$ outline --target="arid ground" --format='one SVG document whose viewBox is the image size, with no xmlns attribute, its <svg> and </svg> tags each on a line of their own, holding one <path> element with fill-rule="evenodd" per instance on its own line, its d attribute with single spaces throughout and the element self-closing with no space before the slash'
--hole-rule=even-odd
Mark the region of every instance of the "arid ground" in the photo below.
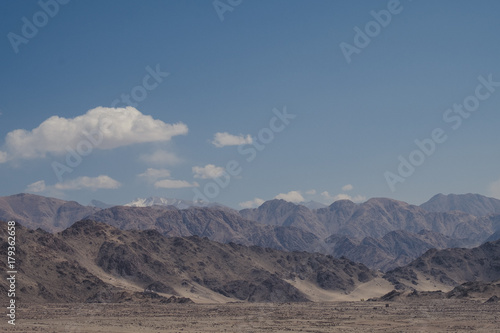
<svg viewBox="0 0 500 333">
<path fill-rule="evenodd" d="M 422 301 L 404 303 L 398 302 L 383 303 L 375 302 L 294 303 L 272 304 L 268 303 L 198 304 L 60 304 L 22 306 L 18 309 L 16 326 L 1 330 L 8 332 L 104 332 L 113 333 L 140 332 L 322 332 L 494 332 L 500 332 L 500 303 L 483 304 L 483 301 L 439 300 Z M 1 327 L 6 327 L 4 322 Z"/>
</svg>

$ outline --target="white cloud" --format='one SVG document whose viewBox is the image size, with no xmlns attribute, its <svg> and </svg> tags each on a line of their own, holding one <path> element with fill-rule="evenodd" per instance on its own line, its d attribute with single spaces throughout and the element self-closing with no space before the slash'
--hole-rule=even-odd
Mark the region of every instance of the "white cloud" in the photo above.
<svg viewBox="0 0 500 333">
<path fill-rule="evenodd" d="M 245 135 L 239 134 L 241 135 L 233 135 L 226 132 L 219 132 L 214 135 L 214 139 L 212 142 L 216 147 L 220 148 L 226 146 L 230 146 L 246 144 L 251 144 L 253 141 L 251 136 L 249 135 L 243 136 Z"/>
<path fill-rule="evenodd" d="M 239 206 L 243 208 L 253 208 L 258 207 L 264 203 L 265 202 L 263 199 L 257 198 L 255 198 L 252 200 L 239 203 Z"/>
<path fill-rule="evenodd" d="M 140 156 L 140 159 L 145 162 L 158 165 L 174 165 L 179 164 L 182 160 L 174 154 L 161 149 L 149 154 L 145 154 Z"/>
<path fill-rule="evenodd" d="M 359 195 L 355 195 L 357 196 L 352 197 L 351 201 L 356 202 L 354 203 L 358 203 L 363 202 L 367 200 L 367 197 L 365 196 Z"/>
<path fill-rule="evenodd" d="M 194 174 L 194 178 L 208 179 L 212 178 L 216 178 L 222 175 L 225 171 L 226 170 L 222 167 L 218 167 L 212 164 L 208 164 L 203 167 L 197 166 L 192 167 L 192 171 Z"/>
<path fill-rule="evenodd" d="M 41 181 L 38 181 L 28 185 L 26 191 L 29 192 L 35 193 L 44 192 L 46 189 L 46 185 L 44 180 L 39 180 Z"/>
<path fill-rule="evenodd" d="M 6 152 L 0 151 L 0 164 L 3 163 L 7 162 L 9 159 L 8 154 Z"/>
<path fill-rule="evenodd" d="M 73 190 L 88 189 L 92 190 L 105 189 L 118 189 L 121 185 L 119 182 L 106 175 L 101 175 L 97 177 L 89 177 L 85 176 L 55 184 L 54 188 L 58 190 Z"/>
<path fill-rule="evenodd" d="M 282 199 L 289 202 L 295 203 L 304 202 L 305 200 L 301 194 L 300 191 L 291 191 L 287 193 L 281 193 L 274 198 L 277 199 Z"/>
<path fill-rule="evenodd" d="M 499 180 L 492 182 L 489 187 L 490 194 L 494 197 L 498 199 L 500 199 L 500 178 Z"/>
<path fill-rule="evenodd" d="M 200 185 L 196 182 L 190 183 L 186 181 L 182 180 L 178 180 L 164 179 L 166 180 L 162 180 L 155 182 L 154 186 L 157 188 L 175 189 L 184 188 L 194 187 L 198 187 Z"/>
<path fill-rule="evenodd" d="M 305 194 L 310 195 L 316 195 L 317 191 L 314 189 L 312 189 L 305 192 L 307 193 Z"/>
<path fill-rule="evenodd" d="M 86 145 L 81 149 L 88 149 L 88 141 L 93 149 L 110 149 L 140 143 L 169 141 L 173 136 L 187 134 L 188 128 L 184 123 L 168 124 L 144 114 L 132 107 L 120 108 L 111 108 L 97 107 L 80 116 L 73 118 L 68 118 L 53 116 L 42 122 L 38 127 L 31 130 L 19 129 L 9 132 L 6 137 L 4 151 L 0 152 L 0 162 L 5 162 L 5 154 L 8 154 L 8 159 L 28 159 L 45 157 L 47 153 L 56 155 L 66 153 L 68 147 L 76 149 L 80 146 Z"/>
<path fill-rule="evenodd" d="M 355 197 L 343 193 L 332 196 L 329 192 L 325 191 L 321 193 L 321 195 L 325 201 L 322 201 L 326 204 L 330 204 L 336 201 L 341 200 L 349 200 L 357 203 L 361 202 L 366 201 L 366 197 L 364 196 L 359 195 L 353 196 Z"/>
<path fill-rule="evenodd" d="M 170 171 L 166 169 L 162 169 L 148 168 L 145 172 L 138 175 L 138 177 L 145 179 L 149 182 L 152 183 L 161 178 L 167 178 L 171 175 Z"/>
<path fill-rule="evenodd" d="M 349 191 L 353 190 L 353 185 L 349 184 L 346 185 L 342 187 L 342 191 Z"/>
</svg>

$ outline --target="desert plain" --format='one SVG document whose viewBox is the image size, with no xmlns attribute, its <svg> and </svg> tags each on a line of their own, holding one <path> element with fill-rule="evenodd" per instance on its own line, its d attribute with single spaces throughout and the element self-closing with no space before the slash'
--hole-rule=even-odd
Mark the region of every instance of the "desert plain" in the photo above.
<svg viewBox="0 0 500 333">
<path fill-rule="evenodd" d="M 150 303 L 138 304 L 63 304 L 23 305 L 18 308 L 16 326 L 2 324 L 3 332 L 49 332 L 53 333 L 72 332 L 90 333 L 99 332 L 118 333 L 139 332 L 150 333 L 169 332 L 190 332 L 194 333 L 209 332 L 390 332 L 500 332 L 500 303 L 484 303 L 483 299 L 469 300 L 433 300 L 401 302 L 374 302 L 368 301 L 316 303 L 307 302 L 293 303 L 237 303 L 215 304 L 154 304 Z"/>
</svg>

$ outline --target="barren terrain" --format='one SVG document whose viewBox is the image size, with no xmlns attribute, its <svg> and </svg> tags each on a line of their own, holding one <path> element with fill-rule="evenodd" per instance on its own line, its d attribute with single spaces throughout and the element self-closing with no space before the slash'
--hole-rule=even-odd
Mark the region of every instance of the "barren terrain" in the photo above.
<svg viewBox="0 0 500 333">
<path fill-rule="evenodd" d="M 387 303 L 377 302 L 289 303 L 177 304 L 87 304 L 55 304 L 22 306 L 18 310 L 17 326 L 7 327 L 6 332 L 104 332 L 113 333 L 142 332 L 146 333 L 175 332 L 321 332 L 500 332 L 500 303 L 484 303 L 484 300 L 430 300 L 426 301 L 391 302 Z"/>
</svg>

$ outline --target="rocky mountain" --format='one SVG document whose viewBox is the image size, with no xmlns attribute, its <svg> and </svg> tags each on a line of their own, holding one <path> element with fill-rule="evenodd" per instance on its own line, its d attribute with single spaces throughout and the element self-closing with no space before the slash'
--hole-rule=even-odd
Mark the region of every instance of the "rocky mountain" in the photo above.
<svg viewBox="0 0 500 333">
<path fill-rule="evenodd" d="M 267 201 L 257 208 L 251 209 L 244 209 L 240 211 L 240 215 L 247 219 L 256 221 L 260 223 L 276 226 L 294 226 L 315 234 L 319 237 L 323 237 L 328 234 L 327 230 L 317 218 L 313 212 L 305 206 L 299 205 L 280 199 L 276 199 Z"/>
<path fill-rule="evenodd" d="M 291 225 L 311 232 L 323 239 L 333 234 L 342 235 L 360 239 L 366 237 L 381 238 L 390 232 L 400 230 L 417 233 L 423 230 L 427 230 L 457 239 L 471 239 L 472 244 L 479 244 L 495 231 L 491 218 L 479 218 L 469 214 L 457 211 L 447 212 L 429 212 L 419 207 L 400 201 L 384 198 L 373 198 L 363 203 L 356 204 L 348 200 L 341 200 L 335 202 L 327 208 L 322 208 L 312 211 L 303 206 L 280 200 L 273 200 L 265 202 L 258 208 L 241 210 L 240 214 L 244 217 L 267 225 Z"/>
<path fill-rule="evenodd" d="M 489 237 L 486 241 L 487 242 L 494 242 L 492 241 L 500 240 L 500 231 L 497 231 Z"/>
<path fill-rule="evenodd" d="M 25 193 L 16 195 L 0 197 L 0 220 L 8 221 L 13 220 L 23 225 L 33 229 L 41 228 L 50 232 L 55 232 L 63 230 L 68 227 L 73 223 L 87 216 L 100 210 L 99 208 L 87 206 L 83 206 L 73 201 L 68 201 Z"/>
<path fill-rule="evenodd" d="M 441 249 L 458 246 L 471 247 L 480 245 L 496 231 L 500 229 L 500 215 L 477 217 L 460 211 L 440 212 L 429 212 L 420 207 L 399 201 L 385 198 L 374 198 L 360 204 L 356 204 L 348 200 L 337 201 L 328 207 L 311 211 L 303 206 L 280 200 L 273 200 L 266 202 L 256 209 L 247 209 L 240 211 L 240 215 L 263 224 L 274 225 L 291 225 L 308 231 L 325 240 L 327 252 L 337 257 L 344 256 L 352 260 L 366 264 L 370 268 L 379 269 L 384 271 L 407 264 L 431 248 Z"/>
<path fill-rule="evenodd" d="M 7 220 L 13 219 L 33 229 L 40 228 L 53 232 L 60 231 L 80 219 L 86 218 L 107 223 L 125 230 L 139 230 L 154 229 L 166 236 L 198 236 L 225 243 L 233 242 L 245 245 L 255 245 L 283 250 L 318 252 L 348 258 L 365 264 L 371 268 L 385 271 L 408 263 L 432 247 L 440 249 L 452 246 L 472 247 L 480 245 L 486 240 L 495 240 L 493 234 L 500 229 L 500 215 L 477 217 L 460 211 L 442 212 L 429 212 L 419 207 L 391 199 L 373 198 L 359 205 L 347 200 L 337 201 L 328 207 L 311 210 L 306 207 L 281 200 L 271 200 L 254 209 L 248 209 L 238 212 L 226 207 L 191 207 L 187 209 L 179 209 L 172 205 L 166 206 L 170 199 L 151 199 L 146 207 L 116 206 L 104 209 L 82 206 L 77 203 L 28 194 L 0 198 L 0 218 Z M 183 201 L 176 201 L 179 206 Z"/>
<path fill-rule="evenodd" d="M 438 194 L 434 196 L 428 201 L 421 205 L 419 207 L 431 212 L 441 212 L 460 211 L 477 216 L 484 216 L 492 214 L 500 214 L 500 200 L 476 194 L 452 194 L 446 195 L 442 194 Z"/>
<path fill-rule="evenodd" d="M 387 273 L 385 277 L 395 284 L 399 289 L 407 287 L 411 288 L 428 290 L 432 286 L 436 289 L 449 289 L 465 282 L 472 282 L 477 281 L 490 282 L 495 281 L 500 279 L 500 240 L 492 242 L 488 242 L 478 247 L 469 249 L 463 248 L 454 248 L 439 250 L 433 248 L 406 266 L 397 268 Z"/>
<path fill-rule="evenodd" d="M 417 233 L 400 230 L 389 232 L 381 238 L 366 237 L 362 240 L 358 240 L 345 236 L 333 235 L 326 239 L 326 243 L 330 245 L 330 253 L 337 257 L 343 256 L 353 261 L 362 263 L 371 268 L 387 271 L 407 264 L 430 249 L 435 248 L 442 249 L 465 245 L 460 241 L 434 232 L 423 230 Z"/>
<path fill-rule="evenodd" d="M 292 251 L 326 252 L 322 241 L 315 235 L 302 229 L 289 226 L 273 225 L 263 225 L 241 217 L 237 212 L 218 207 L 206 208 L 192 207 L 188 209 L 164 209 L 158 206 L 146 207 L 134 207 L 116 206 L 109 209 L 99 211 L 89 216 L 90 219 L 111 225 L 123 230 L 142 230 L 153 229 L 166 236 L 174 237 L 183 236 L 194 236 L 207 237 L 212 240 L 224 243 L 233 242 L 245 245 L 254 245 Z"/>
<path fill-rule="evenodd" d="M 260 302 L 288 302 L 309 301 L 313 294 L 326 293 L 331 297 L 348 294 L 357 288 L 379 278 L 377 274 L 361 264 L 357 264 L 345 259 L 335 259 L 331 256 L 301 252 L 287 252 L 254 246 L 248 247 L 234 243 L 224 244 L 195 236 L 184 238 L 166 237 L 153 230 L 135 231 L 124 231 L 103 223 L 84 220 L 57 234 L 50 234 L 40 229 L 30 230 L 18 225 L 16 231 L 17 241 L 19 245 L 17 253 L 17 300 L 34 303 L 55 302 L 119 302 L 150 298 L 166 302 L 170 300 L 179 301 L 190 299 L 196 302 L 220 302 L 237 301 Z M 0 221 L 0 256 L 7 257 L 7 224 Z M 0 293 L 6 296 L 7 282 L 4 278 L 0 283 Z M 0 268 L 5 271 L 5 259 L 0 264 Z"/>
</svg>

